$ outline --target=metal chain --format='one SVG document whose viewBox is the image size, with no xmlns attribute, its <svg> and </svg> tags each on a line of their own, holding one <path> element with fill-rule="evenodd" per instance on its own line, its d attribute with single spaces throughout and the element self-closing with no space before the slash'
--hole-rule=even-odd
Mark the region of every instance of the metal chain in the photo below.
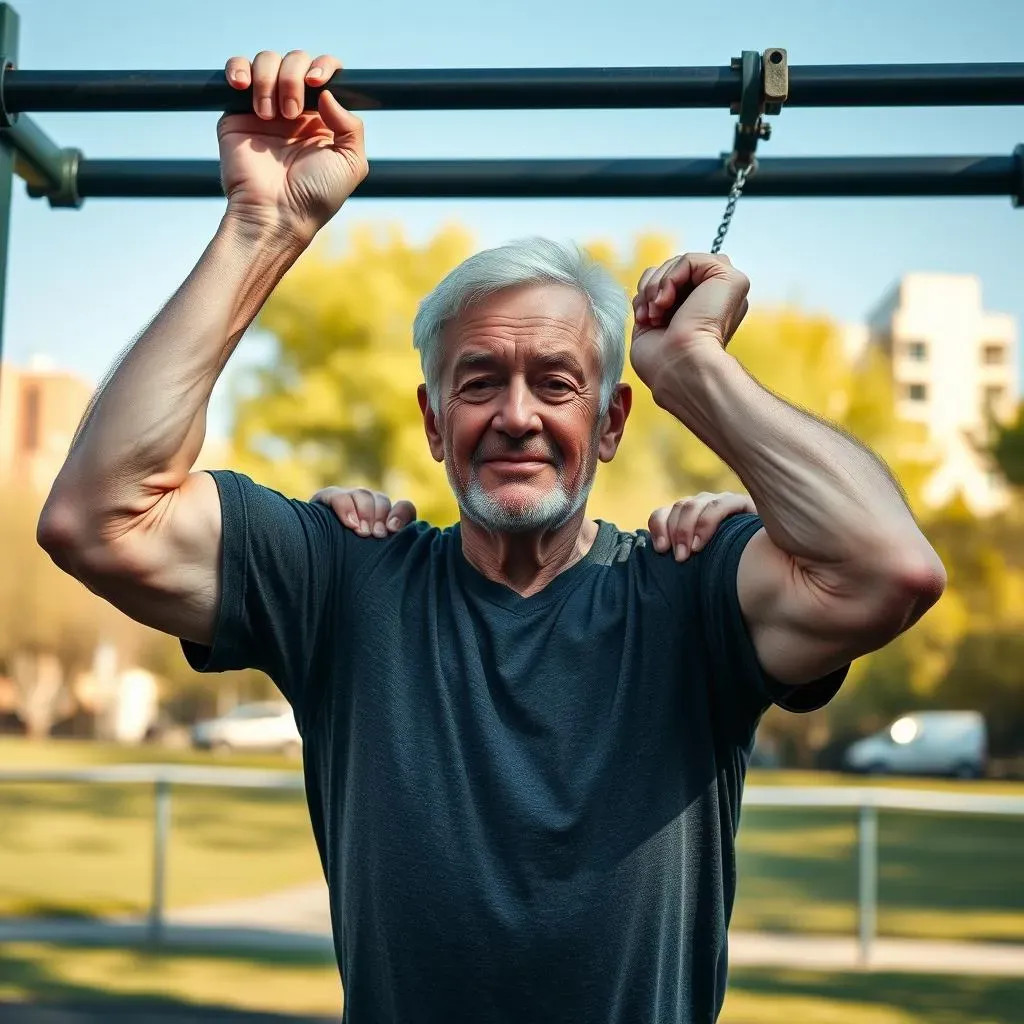
<svg viewBox="0 0 1024 1024">
<path fill-rule="evenodd" d="M 727 233 L 739 199 L 751 170 L 750 165 L 736 169 L 734 181 L 730 190 L 724 214 L 711 249 L 712 254 L 719 253 Z"/>
</svg>

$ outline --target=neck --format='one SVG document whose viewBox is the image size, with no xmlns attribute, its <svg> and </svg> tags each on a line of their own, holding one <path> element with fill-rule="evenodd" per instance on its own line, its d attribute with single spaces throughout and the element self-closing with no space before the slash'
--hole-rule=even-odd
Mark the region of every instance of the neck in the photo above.
<svg viewBox="0 0 1024 1024">
<path fill-rule="evenodd" d="M 543 530 L 515 533 L 491 531 L 463 514 L 460 520 L 463 553 L 470 564 L 488 579 L 503 584 L 526 598 L 540 591 L 559 574 L 572 566 L 588 553 L 598 534 L 598 524 L 585 516 L 585 509 L 556 530 Z"/>
</svg>

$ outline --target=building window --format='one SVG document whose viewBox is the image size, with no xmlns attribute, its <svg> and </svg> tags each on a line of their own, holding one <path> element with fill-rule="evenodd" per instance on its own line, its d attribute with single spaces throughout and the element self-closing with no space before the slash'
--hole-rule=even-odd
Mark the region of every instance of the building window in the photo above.
<svg viewBox="0 0 1024 1024">
<path fill-rule="evenodd" d="M 905 399 L 916 402 L 923 402 L 927 400 L 927 386 L 923 383 L 912 383 L 902 385 L 902 392 Z"/>
<path fill-rule="evenodd" d="M 921 341 L 905 342 L 904 350 L 907 357 L 910 361 L 923 362 L 927 360 L 927 344 Z"/>
<path fill-rule="evenodd" d="M 32 384 L 24 388 L 22 395 L 21 424 L 22 450 L 29 453 L 37 451 L 39 446 L 40 393 L 37 385 Z"/>
<path fill-rule="evenodd" d="M 1005 387 L 993 385 L 994 386 L 986 386 L 983 390 L 983 404 L 986 409 L 990 410 L 1002 404 L 1005 398 L 1006 391 Z"/>
<path fill-rule="evenodd" d="M 1000 343 L 985 343 L 982 348 L 982 361 L 984 365 L 1003 365 L 1006 360 L 1006 346 Z"/>
</svg>

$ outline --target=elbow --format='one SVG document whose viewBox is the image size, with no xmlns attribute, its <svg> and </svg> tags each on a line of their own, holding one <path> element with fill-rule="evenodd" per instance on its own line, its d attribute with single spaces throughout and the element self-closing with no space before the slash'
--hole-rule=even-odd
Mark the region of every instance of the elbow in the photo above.
<svg viewBox="0 0 1024 1024">
<path fill-rule="evenodd" d="M 922 537 L 922 542 L 911 550 L 904 550 L 892 559 L 887 585 L 883 589 L 889 594 L 886 611 L 886 625 L 893 629 L 894 636 L 906 630 L 921 618 L 943 596 L 947 583 L 947 573 L 942 561 L 932 547 Z"/>
<path fill-rule="evenodd" d="M 55 498 L 52 490 L 37 520 L 36 537 L 37 544 L 59 564 L 59 558 L 75 547 L 81 534 L 80 517 L 78 512 L 66 502 Z"/>
</svg>

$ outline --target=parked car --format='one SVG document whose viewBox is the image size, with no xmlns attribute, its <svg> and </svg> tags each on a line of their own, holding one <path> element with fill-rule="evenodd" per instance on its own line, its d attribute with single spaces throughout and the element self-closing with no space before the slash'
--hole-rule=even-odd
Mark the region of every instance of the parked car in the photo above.
<svg viewBox="0 0 1024 1024">
<path fill-rule="evenodd" d="M 201 749 L 224 750 L 275 750 L 294 756 L 301 752 L 302 742 L 291 707 L 286 702 L 259 702 L 238 705 L 224 716 L 200 722 L 193 726 L 191 736 L 193 746 Z"/>
<path fill-rule="evenodd" d="M 985 774 L 987 763 L 987 731 L 983 715 L 974 711 L 922 711 L 900 717 L 884 729 L 852 744 L 845 752 L 844 765 L 848 770 L 876 774 L 950 775 L 962 778 L 976 778 Z"/>
</svg>

